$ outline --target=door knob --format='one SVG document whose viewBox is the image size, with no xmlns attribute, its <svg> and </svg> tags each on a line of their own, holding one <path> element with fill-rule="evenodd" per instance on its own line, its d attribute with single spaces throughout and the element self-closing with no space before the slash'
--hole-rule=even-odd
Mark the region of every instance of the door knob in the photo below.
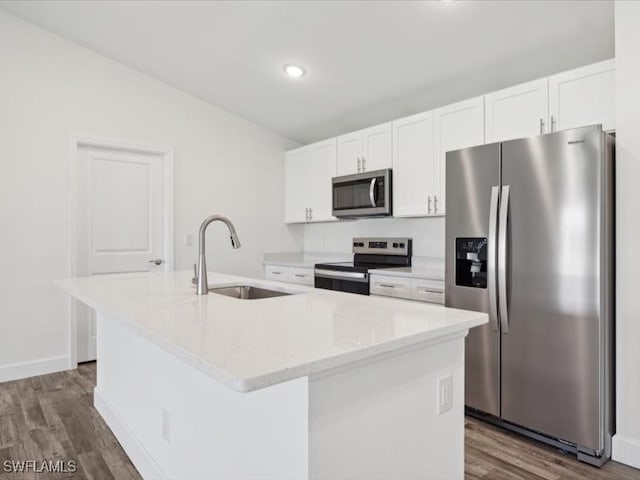
<svg viewBox="0 0 640 480">
<path fill-rule="evenodd" d="M 162 264 L 162 259 L 152 259 L 154 260 L 149 260 L 148 264 L 149 263 L 153 263 L 158 266 Z"/>
</svg>

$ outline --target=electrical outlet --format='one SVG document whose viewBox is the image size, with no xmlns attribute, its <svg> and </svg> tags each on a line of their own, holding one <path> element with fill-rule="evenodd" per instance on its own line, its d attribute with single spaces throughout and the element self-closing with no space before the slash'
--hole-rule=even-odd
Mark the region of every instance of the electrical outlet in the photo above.
<svg viewBox="0 0 640 480">
<path fill-rule="evenodd" d="M 452 390 L 453 386 L 452 381 L 452 375 L 448 374 L 439 378 L 437 382 L 437 415 L 440 415 L 450 410 L 451 410 L 453 401 L 453 394 Z"/>
<path fill-rule="evenodd" d="M 193 243 L 194 239 L 193 234 L 192 234 L 189 233 L 184 235 L 184 246 L 193 246 Z"/>
<path fill-rule="evenodd" d="M 168 443 L 170 443 L 171 437 L 171 418 L 169 412 L 162 408 L 161 415 L 161 430 L 162 438 Z"/>
</svg>

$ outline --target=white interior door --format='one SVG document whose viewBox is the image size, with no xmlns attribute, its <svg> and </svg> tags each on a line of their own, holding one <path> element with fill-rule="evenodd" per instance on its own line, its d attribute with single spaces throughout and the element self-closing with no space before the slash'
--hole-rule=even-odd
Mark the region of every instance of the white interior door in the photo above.
<svg viewBox="0 0 640 480">
<path fill-rule="evenodd" d="M 80 145 L 77 150 L 76 175 L 77 201 L 77 232 L 76 273 L 80 275 L 94 275 L 133 272 L 141 272 L 164 269 L 166 264 L 165 223 L 170 217 L 165 218 L 164 185 L 164 155 L 158 153 L 134 151 L 118 148 L 111 148 Z M 96 328 L 94 311 L 79 303 L 75 307 L 77 345 L 75 354 L 78 362 L 96 360 Z"/>
</svg>

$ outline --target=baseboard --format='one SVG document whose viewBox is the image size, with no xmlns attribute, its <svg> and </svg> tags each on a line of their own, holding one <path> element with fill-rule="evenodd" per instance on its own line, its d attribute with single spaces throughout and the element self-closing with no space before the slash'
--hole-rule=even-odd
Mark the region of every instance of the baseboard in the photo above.
<svg viewBox="0 0 640 480">
<path fill-rule="evenodd" d="M 112 431 L 115 436 L 144 480 L 167 480 L 168 477 L 154 459 L 142 445 L 130 429 L 126 426 L 121 417 L 111 403 L 105 398 L 97 387 L 94 390 L 94 405 Z"/>
<path fill-rule="evenodd" d="M 70 369 L 70 361 L 69 356 L 64 356 L 52 357 L 31 361 L 9 364 L 0 366 L 0 383 L 15 380 L 58 372 Z"/>
<path fill-rule="evenodd" d="M 615 434 L 612 439 L 612 458 L 616 461 L 640 469 L 640 440 Z"/>
</svg>

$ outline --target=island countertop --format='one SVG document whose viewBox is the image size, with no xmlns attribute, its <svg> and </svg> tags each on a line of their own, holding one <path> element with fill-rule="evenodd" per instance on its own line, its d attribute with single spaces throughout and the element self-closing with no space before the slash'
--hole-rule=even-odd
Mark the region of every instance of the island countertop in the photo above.
<svg viewBox="0 0 640 480">
<path fill-rule="evenodd" d="M 291 292 L 296 294 L 256 300 L 242 300 L 212 293 L 198 297 L 191 285 L 191 272 L 163 272 L 108 275 L 68 279 L 55 282 L 66 292 L 101 313 L 118 319 L 161 348 L 170 352 L 214 379 L 237 391 L 247 392 L 429 341 L 460 332 L 487 322 L 489 317 L 484 313 L 447 308 L 438 305 L 331 291 L 216 273 L 208 273 L 209 287 L 244 284 Z"/>
</svg>

